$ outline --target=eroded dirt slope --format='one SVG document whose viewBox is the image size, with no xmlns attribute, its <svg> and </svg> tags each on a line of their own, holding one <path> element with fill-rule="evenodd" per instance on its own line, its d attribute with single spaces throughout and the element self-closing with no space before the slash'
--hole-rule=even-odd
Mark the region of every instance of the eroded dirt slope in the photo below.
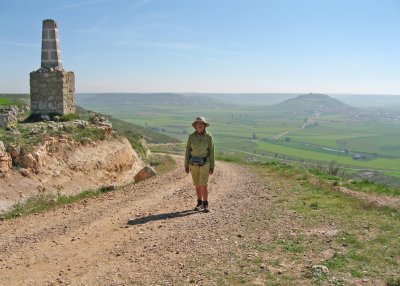
<svg viewBox="0 0 400 286">
<path fill-rule="evenodd" d="M 94 141 L 86 146 L 84 146 L 75 141 L 62 139 L 65 142 L 59 142 L 55 140 L 54 144 L 47 146 L 42 146 L 38 152 L 39 164 L 36 171 L 30 171 L 28 175 L 23 175 L 17 170 L 11 170 L 1 177 L 0 182 L 0 213 L 10 209 L 14 204 L 24 201 L 30 197 L 43 193 L 58 193 L 70 195 L 91 189 L 96 189 L 104 186 L 113 185 L 123 185 L 132 181 L 134 176 L 144 165 L 126 138 L 121 137 L 108 140 Z"/>
</svg>

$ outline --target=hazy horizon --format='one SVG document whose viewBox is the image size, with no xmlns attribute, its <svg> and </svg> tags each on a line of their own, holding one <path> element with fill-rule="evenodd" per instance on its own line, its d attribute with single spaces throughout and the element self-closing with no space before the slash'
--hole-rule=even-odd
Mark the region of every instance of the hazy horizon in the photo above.
<svg viewBox="0 0 400 286">
<path fill-rule="evenodd" d="M 331 96 L 400 96 L 400 93 L 396 94 L 370 93 L 372 94 L 364 93 L 341 93 L 319 92 L 210 92 L 188 91 L 183 91 L 179 92 L 171 91 L 148 91 L 144 92 L 138 91 L 91 91 L 89 92 L 75 92 L 78 94 L 111 94 L 115 93 L 136 94 L 171 94 L 169 93 L 178 94 L 239 94 L 237 95 L 256 94 L 264 95 L 273 94 L 291 94 L 295 95 L 308 94 L 323 94 Z"/>
<path fill-rule="evenodd" d="M 153 95 L 172 95 L 178 95 L 190 97 L 196 97 L 206 99 L 218 100 L 227 103 L 237 105 L 271 105 L 283 102 L 284 101 L 304 94 L 306 93 L 189 93 L 142 93 L 120 92 L 102 92 L 98 93 L 76 93 L 77 100 L 77 104 L 86 104 L 90 102 L 84 102 L 91 99 L 96 100 L 96 96 L 105 95 L 116 96 L 117 100 L 122 100 L 117 96 L 126 95 L 124 96 L 147 95 L 150 97 Z M 389 107 L 400 108 L 400 96 L 396 95 L 371 95 L 349 94 L 324 94 L 343 102 L 348 105 L 361 108 L 366 107 L 381 107 L 385 108 Z"/>
</svg>

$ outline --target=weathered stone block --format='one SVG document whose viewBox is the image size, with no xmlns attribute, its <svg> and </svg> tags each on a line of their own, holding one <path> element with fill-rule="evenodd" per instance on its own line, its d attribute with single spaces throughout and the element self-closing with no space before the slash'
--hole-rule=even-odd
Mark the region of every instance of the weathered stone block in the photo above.
<svg viewBox="0 0 400 286">
<path fill-rule="evenodd" d="M 64 70 L 46 71 L 41 70 L 30 74 L 31 92 L 31 114 L 44 114 L 55 113 L 60 114 L 75 113 L 75 88 L 72 84 L 74 81 L 74 73 L 65 71 Z"/>
<path fill-rule="evenodd" d="M 135 176 L 134 179 L 136 183 L 147 179 L 156 175 L 156 171 L 150 166 L 146 166 L 138 172 Z"/>
</svg>

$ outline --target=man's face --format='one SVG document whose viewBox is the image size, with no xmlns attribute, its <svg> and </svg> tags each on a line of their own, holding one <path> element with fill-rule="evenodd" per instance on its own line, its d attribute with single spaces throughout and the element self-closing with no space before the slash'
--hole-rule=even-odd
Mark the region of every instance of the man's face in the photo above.
<svg viewBox="0 0 400 286">
<path fill-rule="evenodd" d="M 195 126 L 196 126 L 196 131 L 199 133 L 203 133 L 205 129 L 205 124 L 202 122 L 197 122 Z"/>
</svg>

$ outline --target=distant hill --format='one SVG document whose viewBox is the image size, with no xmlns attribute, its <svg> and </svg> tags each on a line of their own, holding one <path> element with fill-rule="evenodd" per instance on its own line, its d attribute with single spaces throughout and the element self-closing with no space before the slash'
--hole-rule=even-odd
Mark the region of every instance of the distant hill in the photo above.
<svg viewBox="0 0 400 286">
<path fill-rule="evenodd" d="M 77 104 L 84 106 L 96 107 L 113 106 L 146 105 L 168 105 L 191 106 L 195 105 L 206 106 L 217 104 L 221 104 L 221 102 L 207 97 L 199 96 L 191 96 L 175 93 L 99 93 L 97 94 L 77 94 L 76 96 Z"/>
<path fill-rule="evenodd" d="M 295 98 L 289 99 L 278 104 L 274 105 L 274 108 L 284 111 L 299 112 L 322 112 L 327 113 L 346 114 L 351 113 L 357 110 L 355 107 L 352 107 L 336 99 L 324 94 L 315 94 L 312 93 L 308 94 L 304 94 L 300 95 Z"/>
<path fill-rule="evenodd" d="M 331 103 L 336 108 L 331 112 L 349 112 L 355 107 L 400 107 L 400 96 L 366 95 L 351 95 L 339 94 L 329 95 L 313 93 L 300 95 L 299 99 L 298 94 L 290 93 L 76 93 L 76 100 L 78 105 L 90 107 L 94 108 L 99 107 L 110 107 L 127 106 L 148 105 L 189 106 L 230 106 L 234 105 L 249 106 L 272 106 L 287 109 L 282 106 L 285 105 L 289 111 L 292 109 L 292 104 L 304 111 L 310 111 L 310 107 L 319 109 L 323 106 L 330 106 Z M 296 106 L 299 104 L 298 99 L 305 103 L 303 107 Z M 313 101 L 313 105 L 309 106 L 309 100 Z M 318 102 L 322 104 L 318 108 Z M 324 109 L 320 111 L 330 112 Z M 291 104 L 291 100 L 294 100 Z"/>
<path fill-rule="evenodd" d="M 294 98 L 299 94 L 291 93 L 183 93 L 181 94 L 192 96 L 198 96 L 211 98 L 215 100 L 221 101 L 227 104 L 242 105 L 250 106 L 271 105 L 276 104 L 288 99 Z"/>
</svg>

